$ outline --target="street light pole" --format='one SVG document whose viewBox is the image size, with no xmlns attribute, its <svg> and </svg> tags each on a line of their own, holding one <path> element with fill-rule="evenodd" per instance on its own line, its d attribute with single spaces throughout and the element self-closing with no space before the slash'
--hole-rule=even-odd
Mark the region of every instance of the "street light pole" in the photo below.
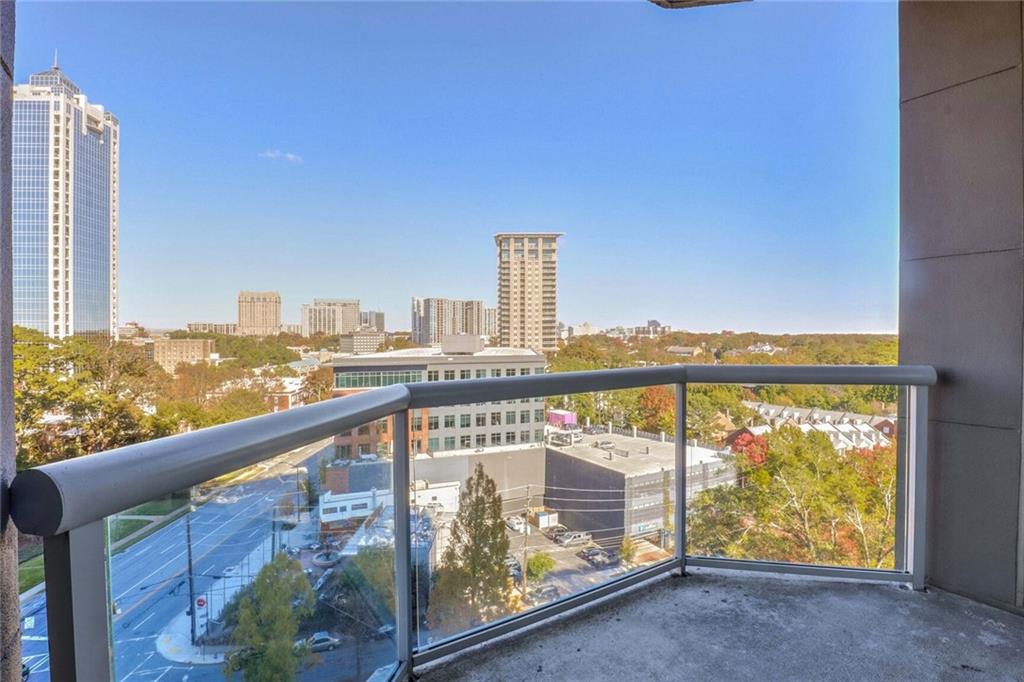
<svg viewBox="0 0 1024 682">
<path fill-rule="evenodd" d="M 195 508 L 191 506 L 186 516 L 187 551 L 188 571 L 189 605 L 189 611 L 191 619 L 191 643 L 194 647 L 196 641 L 197 619 L 195 599 L 195 593 L 193 563 L 191 523 L 191 515 Z"/>
</svg>

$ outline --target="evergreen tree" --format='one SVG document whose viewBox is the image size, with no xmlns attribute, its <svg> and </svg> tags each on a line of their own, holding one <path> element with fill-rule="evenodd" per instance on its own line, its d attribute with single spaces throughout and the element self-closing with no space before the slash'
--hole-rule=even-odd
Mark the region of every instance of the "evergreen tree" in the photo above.
<svg viewBox="0 0 1024 682">
<path fill-rule="evenodd" d="M 502 516 L 502 498 L 497 492 L 495 481 L 484 473 L 482 464 L 478 463 L 472 475 L 466 482 L 460 494 L 460 507 L 451 527 L 450 538 L 435 576 L 434 586 L 431 593 L 428 617 L 432 627 L 451 632 L 469 628 L 507 614 L 510 588 L 510 583 L 504 561 L 509 549 L 509 541 Z"/>
<path fill-rule="evenodd" d="M 224 672 L 230 677 L 235 671 L 241 671 L 246 682 L 281 682 L 294 679 L 302 652 L 295 649 L 294 641 L 298 632 L 299 618 L 312 614 L 316 599 L 300 563 L 281 552 L 260 570 L 252 586 L 252 593 L 243 597 L 238 609 L 238 624 L 233 633 L 232 642 L 245 654 L 227 658 Z"/>
</svg>

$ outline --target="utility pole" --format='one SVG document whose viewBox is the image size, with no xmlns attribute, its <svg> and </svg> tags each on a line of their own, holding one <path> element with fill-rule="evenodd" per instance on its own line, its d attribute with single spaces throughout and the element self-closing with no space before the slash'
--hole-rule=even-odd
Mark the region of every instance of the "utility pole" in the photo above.
<svg viewBox="0 0 1024 682">
<path fill-rule="evenodd" d="M 524 526 L 523 555 L 521 575 L 522 573 L 522 590 L 524 599 L 527 594 L 527 582 L 528 550 L 530 532 L 529 513 L 532 501 L 531 488 L 531 484 L 527 484 L 527 501 L 525 510 L 523 514 Z"/>
<path fill-rule="evenodd" d="M 191 515 L 195 508 L 191 506 L 186 516 L 187 551 L 188 571 L 189 607 L 189 611 L 191 619 L 191 643 L 194 647 L 196 641 L 197 620 L 195 596 L 192 543 L 191 520 Z"/>
</svg>

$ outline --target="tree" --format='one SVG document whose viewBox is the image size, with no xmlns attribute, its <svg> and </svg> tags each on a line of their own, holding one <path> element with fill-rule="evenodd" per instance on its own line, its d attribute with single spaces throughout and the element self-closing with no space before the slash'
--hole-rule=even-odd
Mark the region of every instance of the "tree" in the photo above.
<svg viewBox="0 0 1024 682">
<path fill-rule="evenodd" d="M 896 446 L 866 451 L 837 453 L 824 433 L 804 433 L 794 428 L 782 428 L 767 435 L 767 448 L 753 440 L 733 460 L 742 485 L 714 487 L 696 494 L 689 513 L 689 540 L 694 553 L 714 556 L 883 568 L 894 565 L 896 474 Z"/>
<path fill-rule="evenodd" d="M 246 682 L 276 682 L 294 679 L 302 652 L 296 650 L 294 643 L 298 630 L 299 619 L 312 613 L 316 598 L 299 562 L 280 552 L 259 571 L 253 584 L 252 593 L 243 597 L 238 608 L 238 624 L 232 635 L 232 643 L 249 655 L 229 657 L 225 665 L 225 673 L 229 676 L 240 670 Z"/>
<path fill-rule="evenodd" d="M 638 409 L 639 425 L 642 430 L 657 433 L 663 431 L 670 434 L 674 432 L 675 424 L 675 395 L 671 388 L 664 386 L 652 386 L 646 388 L 640 393 Z"/>
<path fill-rule="evenodd" d="M 635 558 L 637 549 L 636 544 L 632 537 L 628 535 L 624 537 L 620 546 L 620 557 L 624 563 L 628 564 L 632 563 Z"/>
<path fill-rule="evenodd" d="M 509 549 L 509 541 L 502 516 L 502 498 L 497 492 L 494 480 L 485 474 L 482 464 L 478 464 L 460 493 L 460 506 L 451 527 L 449 540 L 436 573 L 430 599 L 428 619 L 432 627 L 455 633 L 507 614 L 510 585 L 504 561 Z"/>
<path fill-rule="evenodd" d="M 528 558 L 527 563 L 527 578 L 532 581 L 542 580 L 545 575 L 556 566 L 556 562 L 550 555 L 545 552 L 537 552 Z"/>
<path fill-rule="evenodd" d="M 318 402 L 331 397 L 334 384 L 334 372 L 332 367 L 328 366 L 322 366 L 307 374 L 304 379 L 303 385 L 306 403 Z"/>
<path fill-rule="evenodd" d="M 385 605 L 393 612 L 395 607 L 395 580 L 394 553 L 392 548 L 368 546 L 360 548 L 352 563 L 352 567 L 361 574 L 365 581 Z"/>
</svg>

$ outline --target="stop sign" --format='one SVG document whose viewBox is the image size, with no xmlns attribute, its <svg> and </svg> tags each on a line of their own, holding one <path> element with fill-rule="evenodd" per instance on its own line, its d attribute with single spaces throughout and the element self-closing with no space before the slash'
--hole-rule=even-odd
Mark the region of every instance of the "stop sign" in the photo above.
<svg viewBox="0 0 1024 682">
<path fill-rule="evenodd" d="M 196 605 L 201 608 L 202 607 L 206 606 L 206 599 L 203 597 L 198 597 L 196 600 Z"/>
</svg>

